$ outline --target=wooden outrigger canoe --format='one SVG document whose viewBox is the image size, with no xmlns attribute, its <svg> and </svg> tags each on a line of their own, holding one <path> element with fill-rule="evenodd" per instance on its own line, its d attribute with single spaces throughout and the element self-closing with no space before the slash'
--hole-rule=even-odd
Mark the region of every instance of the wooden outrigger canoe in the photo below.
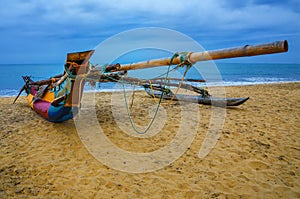
<svg viewBox="0 0 300 199">
<path fill-rule="evenodd" d="M 159 98 L 161 97 L 166 100 L 181 101 L 206 105 L 210 105 L 222 107 L 231 106 L 238 106 L 242 104 L 247 101 L 250 97 L 242 98 L 219 98 L 210 96 L 204 96 L 200 95 L 198 96 L 194 95 L 176 94 L 176 95 L 172 92 L 170 93 L 154 90 L 148 88 L 146 89 L 145 89 L 148 95 L 155 98 Z"/>
<path fill-rule="evenodd" d="M 131 78 L 126 76 L 128 70 L 133 70 L 163 66 L 174 65 L 192 67 L 193 64 L 200 61 L 259 55 L 286 52 L 288 51 L 288 42 L 286 40 L 270 43 L 251 46 L 247 45 L 242 47 L 211 51 L 199 52 L 191 52 L 176 54 L 171 58 L 168 58 L 123 65 L 119 64 L 107 65 L 104 70 L 100 70 L 90 65 L 89 60 L 95 50 L 72 53 L 67 54 L 67 59 L 64 68 L 64 73 L 60 75 L 54 76 L 46 80 L 33 82 L 28 75 L 23 77 L 25 84 L 16 98 L 14 102 L 18 99 L 19 95 L 25 90 L 27 97 L 28 103 L 33 110 L 46 119 L 52 122 L 62 122 L 72 118 L 79 112 L 84 85 L 87 79 L 90 81 L 105 82 L 116 82 L 120 80 L 125 83 L 134 84 L 144 87 L 150 96 L 155 97 L 160 97 L 167 100 L 173 100 L 190 102 L 208 105 L 223 106 L 237 106 L 243 103 L 249 99 L 248 97 L 244 98 L 216 98 L 209 95 L 204 89 L 184 83 L 177 84 L 168 82 L 158 79 L 147 80 L 143 79 Z M 192 95 L 172 94 L 167 87 L 179 87 L 198 93 L 197 97 Z"/>
</svg>

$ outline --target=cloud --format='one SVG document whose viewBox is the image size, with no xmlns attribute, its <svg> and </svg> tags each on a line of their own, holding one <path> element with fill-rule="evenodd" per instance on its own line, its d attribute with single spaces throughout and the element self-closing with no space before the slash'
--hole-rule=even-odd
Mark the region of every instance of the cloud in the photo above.
<svg viewBox="0 0 300 199">
<path fill-rule="evenodd" d="M 0 37 L 7 40 L 2 42 L 2 48 L 8 48 L 9 42 L 13 43 L 19 40 L 26 44 L 25 40 L 36 46 L 44 45 L 50 42 L 59 46 L 66 42 L 71 46 L 71 41 L 80 40 L 92 40 L 95 42 L 99 42 L 107 38 L 120 32 L 134 28 L 151 27 L 161 27 L 173 29 L 184 33 L 197 40 L 213 46 L 223 46 L 220 44 L 227 41 L 257 39 L 285 35 L 296 35 L 300 33 L 300 3 L 296 0 L 279 1 L 279 0 L 259 0 L 240 1 L 230 0 L 226 1 L 216 0 L 203 1 L 193 0 L 186 1 L 178 0 L 129 0 L 125 1 L 115 0 L 63 0 L 54 0 L 50 1 L 42 0 L 3 0 L 0 10 Z M 77 46 L 80 42 L 74 42 Z"/>
<path fill-rule="evenodd" d="M 113 0 L 101 0 L 103 1 L 89 0 L 84 1 L 78 0 L 63 0 L 43 1 L 31 0 L 23 1 L 19 0 L 15 1 L 6 0 L 7 4 L 2 9 L 0 16 L 2 26 L 21 26 L 25 27 L 29 25 L 36 27 L 57 27 L 63 29 L 68 28 L 70 32 L 88 27 L 92 29 L 110 29 L 122 26 L 128 26 L 128 28 L 146 26 L 159 26 L 178 29 L 185 29 L 186 27 L 190 29 L 197 28 L 206 30 L 233 30 L 248 29 L 271 28 L 289 28 L 289 31 L 299 31 L 300 24 L 298 20 L 300 16 L 299 12 L 294 11 L 292 6 L 288 8 L 278 1 L 253 1 L 225 1 L 214 0 L 201 2 L 195 0 L 185 1 L 163 0 L 148 0 L 144 1 L 134 0 L 123 1 Z M 289 1 L 284 3 L 294 5 L 293 1 Z"/>
</svg>

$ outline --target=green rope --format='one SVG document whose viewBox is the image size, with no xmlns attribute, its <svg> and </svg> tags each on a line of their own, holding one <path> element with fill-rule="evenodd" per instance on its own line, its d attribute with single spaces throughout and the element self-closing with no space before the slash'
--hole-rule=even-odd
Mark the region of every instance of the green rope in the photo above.
<svg viewBox="0 0 300 199">
<path fill-rule="evenodd" d="M 124 84 L 123 85 L 123 91 L 124 99 L 128 116 L 129 118 L 130 123 L 135 132 L 139 134 L 143 134 L 147 133 L 153 124 L 155 119 L 156 119 L 158 112 L 159 109 L 163 98 L 163 95 L 165 91 L 162 88 L 162 92 L 157 106 L 154 114 L 149 124 L 145 130 L 143 131 L 138 131 L 132 119 L 128 104 Z M 176 58 L 178 55 L 178 53 L 175 53 L 172 57 L 170 61 L 166 75 L 164 81 L 164 88 L 166 85 L 167 79 L 169 74 L 172 63 L 174 58 Z"/>
<path fill-rule="evenodd" d="M 145 130 L 143 131 L 139 131 L 136 127 L 131 116 L 131 114 L 126 95 L 126 92 L 124 84 L 126 83 L 125 81 L 121 81 L 123 89 L 124 102 L 125 102 L 127 114 L 131 125 L 135 132 L 139 134 L 143 134 L 147 133 L 153 124 L 157 116 L 159 108 L 160 108 L 163 97 L 163 94 L 166 92 L 166 85 L 168 78 L 170 72 L 179 68 L 185 65 L 188 68 L 186 68 L 184 76 L 185 76 L 187 72 L 191 67 L 192 65 L 187 58 L 187 53 L 179 53 L 177 52 L 171 57 L 167 72 L 157 77 L 163 77 L 161 76 L 166 75 L 164 79 L 164 84 L 163 88 L 165 88 L 161 90 L 161 95 L 159 99 L 159 101 L 154 114 L 149 124 Z M 172 61 L 173 63 L 174 58 L 178 57 L 179 55 L 181 63 L 176 66 L 175 68 L 171 69 Z M 106 76 L 108 78 L 114 81 L 120 81 L 110 76 Z M 105 67 L 102 67 L 102 71 L 105 76 L 105 69 Z"/>
</svg>

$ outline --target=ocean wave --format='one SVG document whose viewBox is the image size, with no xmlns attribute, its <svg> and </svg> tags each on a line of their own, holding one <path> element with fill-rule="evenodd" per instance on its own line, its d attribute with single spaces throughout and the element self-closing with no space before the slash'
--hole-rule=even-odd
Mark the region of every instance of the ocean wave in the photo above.
<svg viewBox="0 0 300 199">
<path fill-rule="evenodd" d="M 266 80 L 267 79 L 255 79 L 255 81 L 253 77 L 252 81 L 231 81 L 213 82 L 208 82 L 200 84 L 194 84 L 194 86 L 200 86 L 198 87 L 208 86 L 206 87 L 215 86 L 242 86 L 253 85 L 270 84 L 283 83 L 287 83 L 300 82 L 300 80 L 286 80 L 284 79 L 280 80 L 275 78 L 272 80 L 271 78 Z"/>
<path fill-rule="evenodd" d="M 0 90 L 0 97 L 8 97 L 17 96 L 20 90 L 12 89 L 2 89 L 4 90 Z M 22 93 L 21 96 L 25 96 L 25 93 Z"/>
<path fill-rule="evenodd" d="M 250 77 L 246 78 L 242 78 L 242 81 L 245 82 L 283 82 L 290 81 L 290 79 L 289 78 L 285 78 L 271 77 Z"/>
</svg>

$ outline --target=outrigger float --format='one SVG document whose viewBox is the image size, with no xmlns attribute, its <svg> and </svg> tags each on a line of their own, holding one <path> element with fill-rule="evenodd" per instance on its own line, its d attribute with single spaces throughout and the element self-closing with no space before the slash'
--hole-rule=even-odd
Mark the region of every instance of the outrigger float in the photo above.
<svg viewBox="0 0 300 199">
<path fill-rule="evenodd" d="M 267 54 L 286 52 L 288 51 L 288 42 L 285 40 L 271 43 L 256 45 L 252 46 L 248 45 L 242 47 L 219 50 L 199 52 L 175 53 L 173 57 L 129 64 L 113 64 L 104 66 L 99 68 L 91 65 L 89 61 L 95 50 L 72 53 L 67 54 L 67 59 L 64 68 L 64 73 L 41 81 L 34 81 L 28 76 L 23 76 L 25 84 L 20 91 L 14 102 L 14 104 L 22 92 L 26 91 L 28 103 L 32 109 L 46 119 L 52 122 L 63 122 L 72 118 L 79 112 L 84 86 L 86 81 L 93 82 L 117 82 L 121 80 L 124 83 L 136 85 L 144 87 L 149 96 L 166 100 L 183 101 L 208 105 L 223 106 L 221 107 L 232 106 L 237 106 L 242 104 L 248 100 L 248 97 L 242 98 L 217 98 L 210 95 L 207 90 L 184 82 L 203 82 L 206 80 L 184 79 L 187 71 L 197 62 L 238 57 L 253 56 Z M 187 67 L 182 79 L 170 78 L 169 77 L 152 79 L 143 79 L 128 77 L 126 71 L 163 66 L 170 66 L 177 65 L 177 67 Z M 173 93 L 169 87 L 174 87 L 181 88 L 195 92 L 198 95 L 186 95 Z M 180 83 L 174 83 L 174 81 L 180 81 Z"/>
</svg>

